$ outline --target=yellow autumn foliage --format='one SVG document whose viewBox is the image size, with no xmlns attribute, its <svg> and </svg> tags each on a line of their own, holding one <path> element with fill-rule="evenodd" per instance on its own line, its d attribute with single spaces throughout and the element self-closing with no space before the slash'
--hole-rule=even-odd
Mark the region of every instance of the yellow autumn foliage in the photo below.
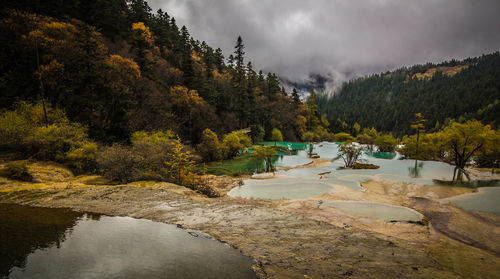
<svg viewBox="0 0 500 279">
<path fill-rule="evenodd" d="M 107 57 L 105 61 L 106 65 L 115 70 L 116 70 L 129 79 L 137 79 L 141 77 L 141 74 L 139 65 L 134 61 L 130 59 L 122 57 L 123 56 L 117 55 L 109 55 L 111 56 Z"/>
<path fill-rule="evenodd" d="M 134 31 L 142 37 L 148 44 L 153 45 L 154 43 L 154 39 L 152 34 L 149 28 L 142 22 L 137 22 L 132 24 L 132 30 Z"/>
</svg>

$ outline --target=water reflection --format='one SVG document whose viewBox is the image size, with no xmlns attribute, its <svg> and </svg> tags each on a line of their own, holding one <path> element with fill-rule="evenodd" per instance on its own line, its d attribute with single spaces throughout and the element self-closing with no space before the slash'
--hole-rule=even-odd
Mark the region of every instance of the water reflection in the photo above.
<svg viewBox="0 0 500 279">
<path fill-rule="evenodd" d="M 415 160 L 415 163 L 413 167 L 408 167 L 409 175 L 410 177 L 417 178 L 421 177 L 421 173 L 423 169 L 424 163 L 425 162 L 420 162 L 419 164 L 418 160 Z"/>
<path fill-rule="evenodd" d="M 24 268 L 26 264 L 26 257 L 35 250 L 47 248 L 53 246 L 60 247 L 61 243 L 66 239 L 66 231 L 69 231 L 83 214 L 65 209 L 53 209 L 49 210 L 42 208 L 15 205 L 3 204 L 0 207 L 0 277 L 7 277 L 12 267 Z M 98 219 L 98 214 L 93 217 Z"/>
<path fill-rule="evenodd" d="M 246 180 L 245 185 L 234 188 L 227 195 L 247 198 L 270 199 L 302 199 L 321 194 L 334 188 L 330 185 L 318 180 L 311 179 L 289 178 L 275 178 L 277 179 L 257 180 Z"/>
<path fill-rule="evenodd" d="M 468 173 L 463 169 L 456 166 L 454 169 L 453 173 L 453 177 L 452 181 L 457 182 L 464 182 L 464 175 L 467 179 L 467 181 L 470 181 L 470 177 Z"/>
<path fill-rule="evenodd" d="M 253 158 L 252 155 L 253 150 L 249 149 L 246 153 L 241 155 L 234 159 L 208 163 L 207 166 L 207 173 L 218 175 L 228 175 L 245 173 L 262 172 L 265 170 L 265 160 L 261 159 Z M 291 167 L 306 164 L 311 162 L 311 159 L 307 158 L 306 151 L 306 144 L 302 143 L 282 142 L 278 142 L 275 144 L 279 147 L 277 154 L 272 159 L 272 164 L 276 167 Z M 275 142 L 264 142 L 259 144 L 274 146 Z"/>
<path fill-rule="evenodd" d="M 0 205 L 0 214 L 1 233 L 0 246 L 2 273 L 0 277 L 11 278 L 257 278 L 251 268 L 253 261 L 236 250 L 199 232 L 189 233 L 173 225 L 126 217 L 114 217 L 82 214 L 62 209 L 50 209 Z"/>
<path fill-rule="evenodd" d="M 305 178 L 320 179 L 318 173 L 329 171 L 333 173 L 321 177 L 324 179 L 330 179 L 332 184 L 361 188 L 351 181 L 345 178 L 350 175 L 360 175 L 371 176 L 375 178 L 398 182 L 414 183 L 424 185 L 440 185 L 463 186 L 465 182 L 460 182 L 460 179 L 465 180 L 467 177 L 467 173 L 461 173 L 458 169 L 454 171 L 455 166 L 443 162 L 431 161 L 419 161 L 402 159 L 400 154 L 396 152 L 374 152 L 369 150 L 364 152 L 360 159 L 364 160 L 365 163 L 377 165 L 381 168 L 374 170 L 336 170 L 342 165 L 341 162 L 333 162 L 325 168 L 293 171 L 278 171 L 279 174 L 301 178 Z M 312 161 L 308 156 L 310 145 L 307 143 L 297 143 L 277 142 L 278 146 L 286 147 L 291 153 L 281 153 L 272 160 L 276 167 L 285 166 L 295 166 L 307 164 Z M 248 158 L 241 157 L 237 159 L 228 161 L 213 163 L 209 168 L 209 173 L 218 174 L 231 174 L 235 172 L 247 172 L 262 171 L 264 168 L 263 161 L 253 161 Z M 313 153 L 317 154 L 324 159 L 331 160 L 338 156 L 338 143 L 321 142 L 313 145 Z M 269 145 L 274 145 L 274 142 L 263 143 Z M 218 172 L 218 170 L 224 170 L 225 172 Z M 220 168 L 212 168 L 216 166 L 220 166 Z"/>
<path fill-rule="evenodd" d="M 384 221 L 408 221 L 417 222 L 422 220 L 422 215 L 416 211 L 409 208 L 404 207 L 385 204 L 369 202 L 343 201 L 323 201 L 322 206 L 331 206 L 336 208 L 349 214 L 357 216 L 383 220 Z"/>
<path fill-rule="evenodd" d="M 392 159 L 396 158 L 397 154 L 396 152 L 375 152 L 372 150 L 366 150 L 365 153 L 368 156 L 373 158 L 384 159 L 392 160 Z"/>
</svg>

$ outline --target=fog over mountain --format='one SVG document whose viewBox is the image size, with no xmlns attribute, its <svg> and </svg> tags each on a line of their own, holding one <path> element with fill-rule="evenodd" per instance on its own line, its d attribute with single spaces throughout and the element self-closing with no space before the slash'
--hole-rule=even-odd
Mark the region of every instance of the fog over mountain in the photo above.
<svg viewBox="0 0 500 279">
<path fill-rule="evenodd" d="M 194 38 L 206 41 L 209 45 L 222 48 L 226 57 L 232 52 L 238 34 L 243 37 L 246 48 L 246 59 L 252 61 L 255 67 L 276 73 L 284 80 L 301 83 L 313 80 L 313 84 L 318 83 L 313 77 L 320 75 L 328 88 L 334 88 L 344 81 L 358 76 L 390 70 L 403 66 L 476 56 L 500 49 L 500 16 L 500 0 L 368 0 L 364 1 L 318 0 L 286 0 L 148 0 L 153 10 L 162 9 L 175 17 L 179 26 L 186 25 Z"/>
</svg>

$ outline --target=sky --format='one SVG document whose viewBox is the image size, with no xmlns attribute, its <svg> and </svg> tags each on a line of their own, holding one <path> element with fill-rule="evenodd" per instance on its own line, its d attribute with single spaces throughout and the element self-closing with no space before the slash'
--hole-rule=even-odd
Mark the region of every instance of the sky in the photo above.
<svg viewBox="0 0 500 279">
<path fill-rule="evenodd" d="M 297 82 L 310 81 L 312 74 L 327 77 L 327 87 L 337 88 L 342 82 L 359 76 L 391 70 L 404 66 L 471 57 L 500 50 L 500 0 L 227 0 L 148 0 L 150 7 L 155 11 L 160 8 L 175 18 L 179 26 L 185 25 L 195 39 L 206 42 L 214 48 L 220 47 L 226 57 L 233 52 L 237 36 L 241 35 L 245 44 L 246 60 L 252 61 L 254 68 L 275 73 L 282 78 Z"/>
</svg>

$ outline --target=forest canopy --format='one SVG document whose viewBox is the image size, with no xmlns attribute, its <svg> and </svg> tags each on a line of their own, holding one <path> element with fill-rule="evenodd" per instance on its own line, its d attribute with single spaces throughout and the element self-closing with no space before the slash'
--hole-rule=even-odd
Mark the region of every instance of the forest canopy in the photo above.
<svg viewBox="0 0 500 279">
<path fill-rule="evenodd" d="M 287 140 L 300 140 L 303 109 L 281 88 L 276 74 L 254 70 L 251 62 L 245 60 L 244 43 L 241 37 L 235 38 L 234 52 L 226 60 L 221 51 L 193 38 L 185 26 L 178 27 L 174 18 L 164 11 L 153 13 L 145 1 L 103 0 L 99 1 L 43 1 L 7 1 L 6 8 L 1 11 L 0 30 L 2 34 L 0 64 L 0 109 L 12 109 L 17 101 L 44 102 L 65 112 L 68 118 L 87 127 L 91 138 L 104 142 L 125 142 L 136 131 L 172 130 L 184 140 L 196 143 L 200 141 L 203 131 L 208 128 L 220 135 L 253 125 L 262 127 L 268 140 L 273 129 L 279 129 Z"/>
<path fill-rule="evenodd" d="M 416 113 L 420 113 L 427 119 L 426 128 L 436 131 L 449 124 L 452 119 L 461 122 L 476 119 L 495 128 L 500 125 L 500 51 L 476 58 L 469 58 L 462 61 L 453 60 L 437 64 L 416 65 L 411 67 L 404 67 L 397 70 L 368 76 L 346 82 L 335 95 L 316 94 L 316 103 L 321 114 L 325 113 L 333 128 L 339 129 L 339 123 L 345 122 L 352 129 L 356 122 L 362 127 L 373 127 L 385 133 L 391 132 L 395 135 L 400 136 L 412 134 L 411 124 Z"/>
</svg>

